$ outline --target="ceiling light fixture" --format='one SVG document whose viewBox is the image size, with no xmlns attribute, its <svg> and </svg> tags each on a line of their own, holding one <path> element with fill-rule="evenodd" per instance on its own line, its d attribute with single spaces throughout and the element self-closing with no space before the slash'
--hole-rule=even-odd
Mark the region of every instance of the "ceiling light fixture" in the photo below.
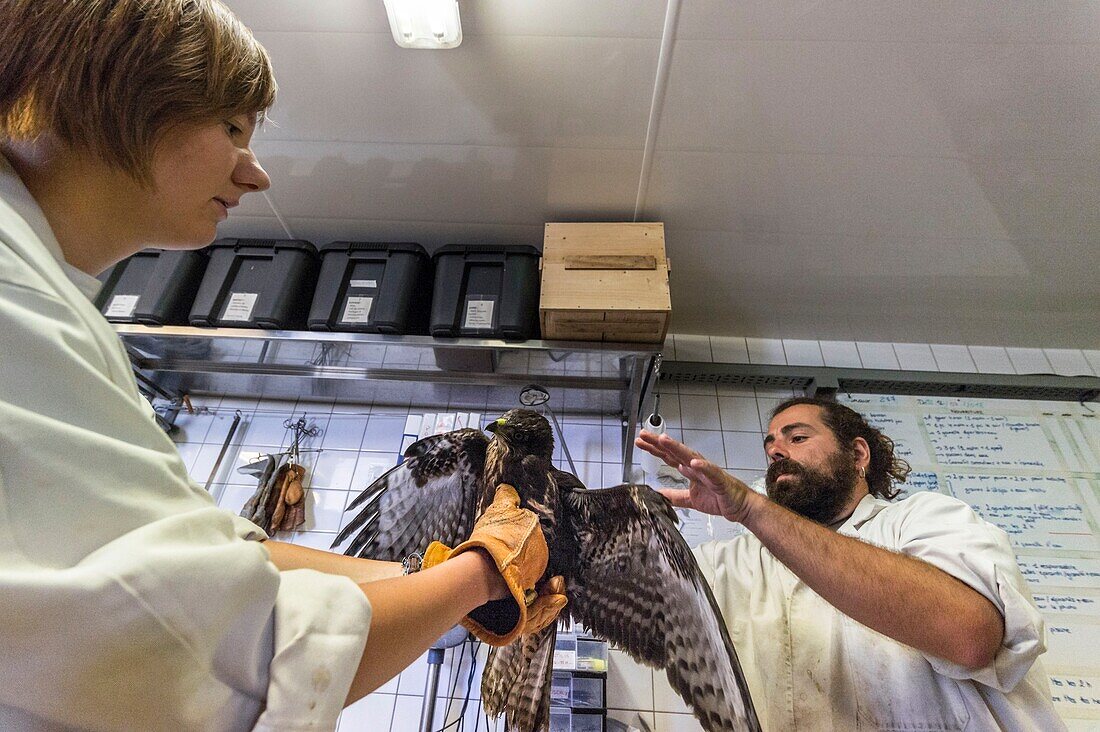
<svg viewBox="0 0 1100 732">
<path fill-rule="evenodd" d="M 397 44 L 403 48 L 424 49 L 448 49 L 458 47 L 462 40 L 462 34 L 458 4 L 456 0 L 384 0 L 393 37 Z"/>
</svg>

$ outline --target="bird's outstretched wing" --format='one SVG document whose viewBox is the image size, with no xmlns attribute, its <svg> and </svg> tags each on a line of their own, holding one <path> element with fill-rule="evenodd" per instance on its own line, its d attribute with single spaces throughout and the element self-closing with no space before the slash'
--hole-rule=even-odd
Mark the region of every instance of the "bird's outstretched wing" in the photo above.
<svg viewBox="0 0 1100 732">
<path fill-rule="evenodd" d="M 405 450 L 405 461 L 380 477 L 364 490 L 348 507 L 348 511 L 359 508 L 359 513 L 338 533 L 333 548 L 355 534 L 344 554 L 379 560 L 399 561 L 413 552 L 423 552 L 431 541 L 438 540 L 451 546 L 468 537 L 476 519 L 476 508 L 489 438 L 478 429 L 462 429 L 422 439 Z"/>
<path fill-rule="evenodd" d="M 602 490 L 562 489 L 561 498 L 576 557 L 566 574 L 569 613 L 587 628 L 622 648 L 642 664 L 665 669 L 670 685 L 691 708 L 707 732 L 756 731 L 761 730 L 741 668 L 717 604 L 687 544 L 677 529 L 677 519 L 670 502 L 647 486 L 626 484 Z"/>
<path fill-rule="evenodd" d="M 522 636 L 510 645 L 491 650 L 482 677 L 482 696 L 486 715 L 493 718 L 505 714 L 505 732 L 534 732 L 548 729 L 553 656 L 555 645 L 557 623 L 551 623 L 548 627 L 537 633 Z"/>
</svg>

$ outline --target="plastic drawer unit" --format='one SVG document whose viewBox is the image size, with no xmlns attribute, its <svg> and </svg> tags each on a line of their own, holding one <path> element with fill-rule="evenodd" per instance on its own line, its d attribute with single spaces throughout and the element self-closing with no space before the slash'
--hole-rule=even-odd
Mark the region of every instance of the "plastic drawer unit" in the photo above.
<svg viewBox="0 0 1100 732">
<path fill-rule="evenodd" d="M 605 687 L 606 675 L 598 672 L 568 671 L 554 671 L 552 677 L 551 696 L 550 701 L 551 705 L 580 709 L 603 709 L 605 705 Z"/>
<path fill-rule="evenodd" d="M 605 732 L 606 722 L 606 711 L 602 710 L 582 711 L 559 707 L 551 707 L 549 713 L 550 718 L 549 732 Z"/>
<path fill-rule="evenodd" d="M 462 336 L 522 340 L 538 337 L 539 253 L 533 246 L 447 245 L 434 254 L 435 274 L 429 333 L 440 338 Z"/>
<path fill-rule="evenodd" d="M 269 329 L 294 329 L 304 327 L 318 271 L 318 254 L 312 243 L 298 240 L 224 239 L 210 245 L 210 262 L 189 316 L 190 325 L 224 327 L 253 327 Z"/>
<path fill-rule="evenodd" d="M 115 265 L 100 276 L 103 286 L 95 302 L 109 322 L 154 325 L 185 325 L 208 263 L 209 256 L 207 250 L 179 251 L 148 249 L 137 253 Z"/>
<path fill-rule="evenodd" d="M 606 642 L 600 640 L 567 634 L 563 633 L 556 638 L 553 666 L 554 670 L 578 670 L 598 672 L 606 672 L 608 665 L 608 651 Z"/>
<path fill-rule="evenodd" d="M 319 331 L 346 331 L 402 335 L 426 333 L 427 318 L 431 295 L 430 260 L 423 248 L 415 243 L 334 242 L 321 248 L 321 268 L 308 319 L 308 329 Z"/>
</svg>

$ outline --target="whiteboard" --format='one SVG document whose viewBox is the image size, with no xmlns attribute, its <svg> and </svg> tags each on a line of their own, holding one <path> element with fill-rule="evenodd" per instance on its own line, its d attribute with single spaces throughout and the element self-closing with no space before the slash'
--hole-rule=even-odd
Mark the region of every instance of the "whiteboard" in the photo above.
<svg viewBox="0 0 1100 732">
<path fill-rule="evenodd" d="M 1074 729 L 1100 729 L 1100 411 L 1075 403 L 914 396 L 842 395 L 839 400 L 859 411 L 897 443 L 899 452 L 914 468 L 900 498 L 922 489 L 940 492 L 968 503 L 981 517 L 1005 530 L 1046 624 L 1048 652 L 1041 659 L 1049 675 L 1056 708 Z"/>
</svg>

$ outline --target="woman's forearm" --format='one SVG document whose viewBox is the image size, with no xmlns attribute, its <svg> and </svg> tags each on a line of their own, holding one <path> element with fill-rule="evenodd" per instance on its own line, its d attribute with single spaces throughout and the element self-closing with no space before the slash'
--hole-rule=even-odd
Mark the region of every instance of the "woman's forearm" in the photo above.
<svg viewBox="0 0 1100 732">
<path fill-rule="evenodd" d="M 481 551 L 471 551 L 459 555 L 439 565 L 414 574 L 359 585 L 372 605 L 372 617 L 365 650 L 346 702 L 350 704 L 374 690 L 400 672 L 428 649 L 441 636 L 475 608 L 502 595 L 503 583 L 492 559 Z"/>
<path fill-rule="evenodd" d="M 271 561 L 281 571 L 297 569 L 311 569 L 329 574 L 335 574 L 348 577 L 358 584 L 401 576 L 404 569 L 400 563 L 362 559 L 272 540 L 264 541 L 264 545 L 268 550 Z"/>
<path fill-rule="evenodd" d="M 276 541 L 264 541 L 272 561 L 279 570 L 309 569 L 348 577 L 357 583 L 371 604 L 372 616 L 365 649 L 346 701 L 350 704 L 374 690 L 399 673 L 423 653 L 440 637 L 476 607 L 503 596 L 504 586 L 493 560 L 482 551 L 468 551 L 427 570 L 404 576 L 401 564 L 356 558 Z"/>
</svg>

